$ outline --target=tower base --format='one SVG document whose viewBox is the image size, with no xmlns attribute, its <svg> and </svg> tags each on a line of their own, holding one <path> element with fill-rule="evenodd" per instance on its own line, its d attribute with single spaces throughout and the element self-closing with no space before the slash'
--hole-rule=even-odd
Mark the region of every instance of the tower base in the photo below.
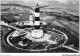
<svg viewBox="0 0 80 56">
<path fill-rule="evenodd" d="M 34 29 L 36 30 L 32 30 L 32 37 L 37 38 L 41 38 L 43 35 L 43 30 L 39 29 Z"/>
</svg>

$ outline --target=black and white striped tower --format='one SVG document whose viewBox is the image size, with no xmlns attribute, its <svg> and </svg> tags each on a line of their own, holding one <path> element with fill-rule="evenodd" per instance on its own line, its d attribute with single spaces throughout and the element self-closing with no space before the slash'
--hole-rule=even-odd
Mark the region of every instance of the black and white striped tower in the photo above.
<svg viewBox="0 0 80 56">
<path fill-rule="evenodd" d="M 34 28 L 36 29 L 40 29 L 40 9 L 38 4 L 35 9 L 35 17 Z"/>
<path fill-rule="evenodd" d="M 40 9 L 38 5 L 37 5 L 35 9 L 35 17 L 34 26 L 34 30 L 32 32 L 32 37 L 37 38 L 41 38 L 43 35 L 43 30 L 40 29 Z"/>
</svg>

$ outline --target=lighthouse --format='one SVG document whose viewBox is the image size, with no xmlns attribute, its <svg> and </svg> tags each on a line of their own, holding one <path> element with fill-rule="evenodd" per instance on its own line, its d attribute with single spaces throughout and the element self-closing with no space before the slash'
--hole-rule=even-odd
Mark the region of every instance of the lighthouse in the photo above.
<svg viewBox="0 0 80 56">
<path fill-rule="evenodd" d="M 32 32 L 32 37 L 37 38 L 41 38 L 43 35 L 43 31 L 44 30 L 40 29 L 40 9 L 38 4 L 37 3 L 35 10 L 35 15 L 34 13 L 35 18 L 34 21 L 35 19 L 34 24 L 34 30 Z"/>
<path fill-rule="evenodd" d="M 36 5 L 35 12 L 35 16 L 34 14 L 35 18 L 35 22 L 34 23 L 35 29 L 40 29 L 40 12 L 39 5 Z"/>
</svg>

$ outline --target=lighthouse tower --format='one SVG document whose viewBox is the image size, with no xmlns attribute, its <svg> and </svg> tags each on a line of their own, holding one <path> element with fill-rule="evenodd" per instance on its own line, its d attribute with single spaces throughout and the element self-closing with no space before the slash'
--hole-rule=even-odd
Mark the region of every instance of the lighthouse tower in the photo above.
<svg viewBox="0 0 80 56">
<path fill-rule="evenodd" d="M 43 30 L 40 29 L 40 9 L 38 4 L 37 3 L 35 10 L 35 19 L 34 26 L 34 30 L 32 32 L 32 37 L 39 38 L 41 38 L 43 35 Z"/>
<path fill-rule="evenodd" d="M 40 29 L 40 12 L 39 5 L 37 5 L 35 9 L 35 22 L 34 23 L 35 29 Z"/>
</svg>

